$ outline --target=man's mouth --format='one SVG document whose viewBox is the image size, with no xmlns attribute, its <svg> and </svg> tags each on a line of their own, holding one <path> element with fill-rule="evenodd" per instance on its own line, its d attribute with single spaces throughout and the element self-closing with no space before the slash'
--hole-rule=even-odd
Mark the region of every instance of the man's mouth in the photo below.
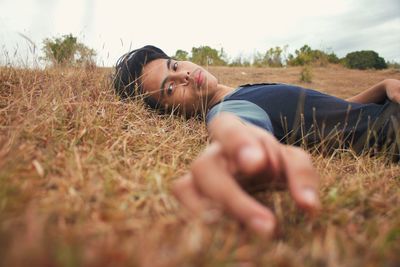
<svg viewBox="0 0 400 267">
<path fill-rule="evenodd" d="M 198 88 L 199 90 L 201 86 L 204 78 L 202 74 L 202 72 L 200 69 L 196 75 L 195 75 L 194 79 L 196 84 Z"/>
</svg>

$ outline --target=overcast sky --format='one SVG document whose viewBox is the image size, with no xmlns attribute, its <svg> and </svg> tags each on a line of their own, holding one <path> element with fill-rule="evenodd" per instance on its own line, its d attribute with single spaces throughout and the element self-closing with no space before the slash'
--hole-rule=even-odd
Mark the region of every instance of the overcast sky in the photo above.
<svg viewBox="0 0 400 267">
<path fill-rule="evenodd" d="M 44 38 L 72 33 L 82 42 L 98 51 L 98 65 L 111 66 L 123 52 L 148 44 L 155 44 L 171 55 L 178 49 L 190 51 L 193 46 L 208 45 L 218 49 L 223 47 L 230 57 L 234 57 L 240 54 L 246 56 L 258 51 L 264 51 L 271 47 L 289 45 L 289 53 L 308 43 L 312 48 L 332 51 L 341 57 L 352 51 L 363 50 L 374 50 L 387 60 L 400 62 L 400 0 L 274 0 L 246 0 L 242 1 L 224 0 L 203 0 L 199 1 L 181 0 L 156 1 L 144 0 L 116 0 L 112 1 L 78 0 L 0 0 L 0 62 L 5 60 L 4 50 L 9 52 L 9 58 L 13 58 L 17 49 L 17 58 L 26 58 L 28 43 L 20 34 L 27 36 L 40 48 Z"/>
</svg>

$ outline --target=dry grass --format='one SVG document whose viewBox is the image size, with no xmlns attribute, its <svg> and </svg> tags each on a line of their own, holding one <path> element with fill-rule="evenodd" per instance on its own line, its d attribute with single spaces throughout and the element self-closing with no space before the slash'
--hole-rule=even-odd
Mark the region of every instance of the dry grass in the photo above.
<svg viewBox="0 0 400 267">
<path fill-rule="evenodd" d="M 140 102 L 120 103 L 114 95 L 109 82 L 110 69 L 49 69 L 44 71 L 7 68 L 0 68 L 0 264 L 4 266 L 391 266 L 400 266 L 400 166 L 384 164 L 383 159 L 353 156 L 350 152 L 339 152 L 330 157 L 312 155 L 315 165 L 322 177 L 321 195 L 324 209 L 318 218 L 310 220 L 297 210 L 286 192 L 266 192 L 255 196 L 275 211 L 281 224 L 280 237 L 270 242 L 263 242 L 244 230 L 227 216 L 210 226 L 197 219 L 188 217 L 171 196 L 168 189 L 170 182 L 184 172 L 195 157 L 206 145 L 206 133 L 204 125 L 198 121 L 158 115 L 145 109 Z M 385 78 L 400 78 L 400 71 L 356 71 L 334 66 L 313 69 L 313 82 L 305 86 L 322 89 L 337 96 L 348 97 Z M 224 84 L 235 86 L 244 83 L 262 81 L 274 81 L 299 84 L 300 68 L 276 69 L 230 68 L 210 68 Z"/>
</svg>

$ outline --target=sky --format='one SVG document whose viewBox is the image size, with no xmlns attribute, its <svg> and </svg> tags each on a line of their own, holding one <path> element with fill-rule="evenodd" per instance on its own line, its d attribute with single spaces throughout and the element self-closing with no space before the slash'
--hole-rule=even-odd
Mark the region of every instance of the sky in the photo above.
<svg viewBox="0 0 400 267">
<path fill-rule="evenodd" d="M 58 37 L 71 33 L 88 46 L 97 51 L 97 64 L 101 66 L 113 66 L 119 56 L 128 51 L 149 44 L 157 45 L 168 54 L 173 55 L 177 49 L 190 51 L 192 47 L 207 45 L 217 49 L 222 48 L 232 58 L 239 56 L 250 56 L 256 51 L 264 52 L 271 47 L 288 45 L 288 52 L 292 53 L 306 43 L 313 48 L 336 53 L 340 58 L 353 51 L 366 50 L 374 50 L 387 60 L 400 62 L 400 0 L 260 0 L 235 1 L 231 0 L 204 0 L 200 1 L 182 0 L 155 1 L 147 0 L 117 0 L 111 1 L 97 0 L 0 0 L 0 65 L 7 61 L 16 61 L 27 62 L 31 59 L 40 56 L 43 39 L 49 37 Z M 35 50 L 30 40 L 36 45 Z"/>
</svg>

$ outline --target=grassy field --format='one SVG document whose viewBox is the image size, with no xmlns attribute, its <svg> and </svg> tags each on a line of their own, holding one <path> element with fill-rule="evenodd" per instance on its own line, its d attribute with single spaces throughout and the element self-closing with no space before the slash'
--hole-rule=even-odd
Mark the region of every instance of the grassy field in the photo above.
<svg viewBox="0 0 400 267">
<path fill-rule="evenodd" d="M 120 103 L 110 87 L 110 69 L 63 69 L 29 70 L 0 67 L 0 266 L 6 266 L 212 266 L 400 266 L 400 165 L 386 163 L 382 158 L 357 157 L 348 152 L 337 152 L 331 156 L 313 155 L 312 159 L 322 178 L 320 190 L 323 206 L 320 216 L 311 220 L 297 209 L 286 192 L 261 192 L 256 197 L 274 210 L 280 223 L 280 233 L 277 238 L 268 242 L 260 240 L 227 216 L 212 224 L 207 224 L 198 218 L 190 218 L 169 193 L 171 181 L 183 174 L 195 157 L 207 145 L 207 134 L 203 123 L 150 112 L 138 101 Z M 369 71 L 348 70 L 337 66 L 313 67 L 312 83 L 306 85 L 299 82 L 301 68 L 243 68 L 215 67 L 210 69 L 222 82 L 231 86 L 262 81 L 293 83 L 327 92 L 340 97 L 352 96 L 385 78 L 400 78 L 399 70 Z"/>
</svg>

